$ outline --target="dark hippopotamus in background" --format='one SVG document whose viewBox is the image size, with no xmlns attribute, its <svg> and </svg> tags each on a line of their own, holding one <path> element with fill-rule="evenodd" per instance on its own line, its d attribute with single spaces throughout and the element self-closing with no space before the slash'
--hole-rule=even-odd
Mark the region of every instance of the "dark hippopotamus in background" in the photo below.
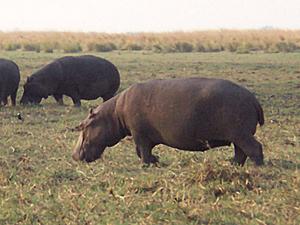
<svg viewBox="0 0 300 225">
<path fill-rule="evenodd" d="M 62 57 L 52 62 L 41 69 L 28 78 L 24 86 L 24 92 L 21 101 L 22 104 L 26 104 L 30 103 L 37 104 L 41 102 L 42 98 L 46 98 L 51 94 L 59 104 L 63 104 L 63 94 L 71 97 L 75 106 L 80 106 L 81 104 L 80 99 L 91 100 L 101 97 L 105 101 L 113 97 L 120 85 L 120 76 L 116 67 L 110 62 L 101 58 L 89 55 L 84 56 L 79 56 L 75 57 L 71 56 Z"/>
<path fill-rule="evenodd" d="M 7 99 L 9 95 L 10 96 L 12 105 L 15 106 L 16 102 L 17 91 L 18 89 L 20 78 L 20 73 L 17 64 L 10 60 L 4 59 L 0 59 L 0 106 L 3 105 L 1 104 L 6 105 L 8 101 Z"/>
<path fill-rule="evenodd" d="M 136 151 L 143 163 L 157 163 L 157 159 L 151 152 L 154 146 L 162 144 L 182 150 L 203 151 L 216 147 L 234 144 L 235 155 L 233 161 L 238 164 L 243 165 L 248 156 L 258 165 L 263 164 L 263 157 L 262 146 L 254 137 L 257 124 L 263 125 L 264 121 L 263 110 L 254 95 L 244 88 L 227 80 L 199 78 L 188 78 L 186 79 L 156 80 L 134 85 L 90 112 L 88 116 L 75 130 L 81 131 L 78 141 L 73 153 L 73 159 L 90 162 L 99 158 L 107 146 L 113 146 L 126 136 L 131 134 L 136 145 Z"/>
</svg>

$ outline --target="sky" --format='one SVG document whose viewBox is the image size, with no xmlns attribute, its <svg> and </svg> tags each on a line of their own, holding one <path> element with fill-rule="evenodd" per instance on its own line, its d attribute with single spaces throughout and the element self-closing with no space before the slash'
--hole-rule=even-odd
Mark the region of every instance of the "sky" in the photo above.
<svg viewBox="0 0 300 225">
<path fill-rule="evenodd" d="M 205 30 L 210 29 L 256 29 L 268 27 L 287 29 L 300 29 L 300 0 L 85 0 L 81 1 L 77 0 L 0 0 L 0 31 L 72 31 L 95 32 L 124 33 L 122 32 L 157 32 Z"/>
</svg>

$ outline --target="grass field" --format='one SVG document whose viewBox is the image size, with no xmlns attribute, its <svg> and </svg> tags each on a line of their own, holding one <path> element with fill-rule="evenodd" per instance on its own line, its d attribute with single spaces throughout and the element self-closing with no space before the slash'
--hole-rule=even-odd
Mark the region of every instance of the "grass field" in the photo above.
<svg viewBox="0 0 300 225">
<path fill-rule="evenodd" d="M 79 134 L 69 131 L 86 117 L 89 108 L 99 105 L 102 100 L 83 101 L 83 108 L 73 108 L 70 98 L 65 97 L 66 106 L 57 106 L 52 96 L 42 102 L 42 106 L 21 107 L 21 106 L 0 108 L 0 224 L 300 224 L 300 69 L 300 53 L 256 54 L 212 53 L 183 53 L 161 54 L 141 51 L 137 52 L 115 51 L 114 52 L 97 54 L 112 61 L 120 70 L 122 82 L 121 91 L 136 82 L 157 78 L 167 78 L 197 76 L 224 78 L 235 81 L 254 92 L 264 108 L 266 124 L 257 131 L 256 138 L 264 144 L 265 166 L 256 168 L 249 160 L 243 168 L 231 165 L 230 160 L 233 155 L 232 147 L 215 149 L 202 153 L 180 151 L 159 145 L 153 152 L 161 158 L 158 166 L 143 167 L 136 156 L 133 143 L 125 139 L 115 146 L 105 151 L 102 159 L 89 164 L 74 162 L 71 158 L 71 153 Z M 63 56 L 62 52 L 53 54 L 17 51 L 0 52 L 1 58 L 10 58 L 20 65 L 22 79 L 20 87 L 27 76 L 55 58 Z M 18 120 L 16 115 L 20 112 L 24 116 L 24 122 Z M 21 87 L 17 96 L 19 100 L 23 91 Z"/>
</svg>

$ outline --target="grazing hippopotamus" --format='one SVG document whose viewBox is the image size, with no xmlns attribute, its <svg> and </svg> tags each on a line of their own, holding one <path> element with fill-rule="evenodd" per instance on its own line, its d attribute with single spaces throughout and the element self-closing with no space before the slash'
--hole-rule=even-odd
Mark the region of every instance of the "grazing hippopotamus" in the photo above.
<svg viewBox="0 0 300 225">
<path fill-rule="evenodd" d="M 234 145 L 235 154 L 233 161 L 240 165 L 244 165 L 246 158 L 250 157 L 257 165 L 263 165 L 263 157 L 262 146 L 254 137 L 257 124 L 263 125 L 264 121 L 263 111 L 256 97 L 246 89 L 230 81 L 219 79 L 195 78 L 185 78 L 187 79 L 154 80 L 133 85 L 126 90 L 92 110 L 87 117 L 74 129 L 81 132 L 72 156 L 74 160 L 78 160 L 90 162 L 99 158 L 107 146 L 113 146 L 126 136 L 132 135 L 136 148 L 136 152 L 144 164 L 155 163 L 159 161 L 151 152 L 153 147 L 159 144 L 163 144 L 177 149 L 195 151 L 204 151 L 214 147 Z"/>
<path fill-rule="evenodd" d="M 110 62 L 101 58 L 89 55 L 75 57 L 69 56 L 60 58 L 52 62 L 41 69 L 28 78 L 24 86 L 24 92 L 20 102 L 23 104 L 33 103 L 34 104 L 39 104 L 43 98 L 47 98 L 51 94 L 59 104 L 63 105 L 63 94 L 71 97 L 75 106 L 80 106 L 81 104 L 80 99 L 91 100 L 99 98 L 97 97 L 102 97 L 104 101 L 112 98 L 118 89 L 120 84 L 120 76 L 116 67 Z"/>
<path fill-rule="evenodd" d="M 17 64 L 10 60 L 4 59 L 0 59 L 0 106 L 3 105 L 1 104 L 6 105 L 8 101 L 7 99 L 9 95 L 11 99 L 11 103 L 14 107 L 16 104 L 16 99 L 20 78 L 20 73 Z"/>
</svg>

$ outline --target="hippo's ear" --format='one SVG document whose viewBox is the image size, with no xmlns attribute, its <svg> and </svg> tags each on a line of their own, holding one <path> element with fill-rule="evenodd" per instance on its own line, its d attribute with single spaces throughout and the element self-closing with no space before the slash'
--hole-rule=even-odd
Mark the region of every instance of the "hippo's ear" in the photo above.
<svg viewBox="0 0 300 225">
<path fill-rule="evenodd" d="M 72 131 L 82 131 L 84 127 L 82 123 L 81 124 L 72 129 Z"/>
<path fill-rule="evenodd" d="M 94 108 L 90 108 L 89 113 L 89 118 L 93 118 L 96 114 L 93 109 Z"/>
<path fill-rule="evenodd" d="M 90 108 L 89 113 L 92 114 L 93 114 L 93 108 Z"/>
</svg>

